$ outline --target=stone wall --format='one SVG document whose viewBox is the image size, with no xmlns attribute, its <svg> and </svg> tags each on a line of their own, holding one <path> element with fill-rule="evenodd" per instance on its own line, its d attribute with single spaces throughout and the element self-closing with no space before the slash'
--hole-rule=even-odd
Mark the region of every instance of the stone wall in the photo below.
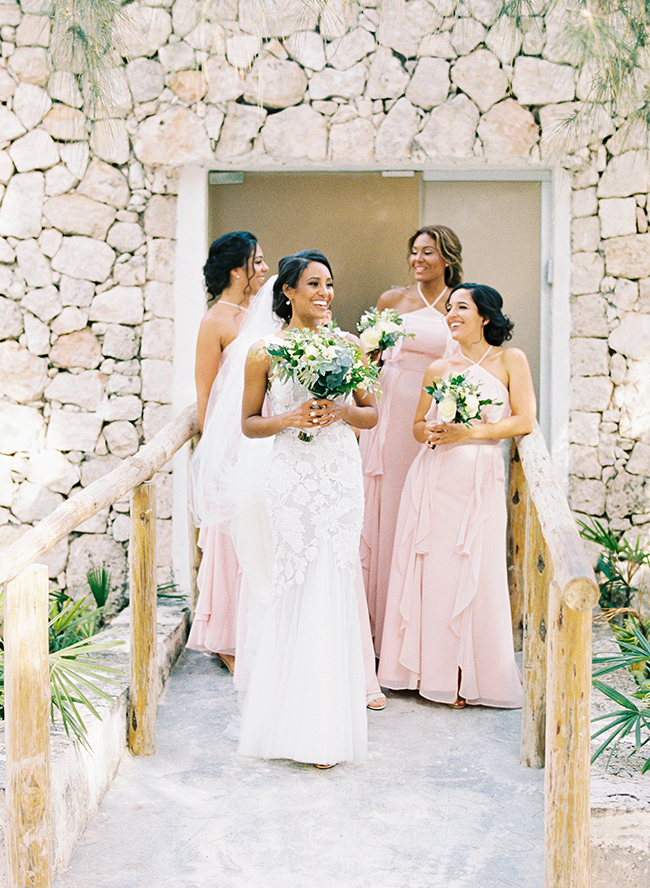
<svg viewBox="0 0 650 888">
<path fill-rule="evenodd" d="M 588 96 L 589 80 L 577 77 L 562 43 L 563 24 L 551 16 L 525 18 L 521 32 L 497 19 L 498 0 L 409 0 L 405 3 L 331 2 L 324 11 L 298 0 L 212 0 L 151 0 L 126 7 L 135 23 L 120 32 L 127 65 L 110 73 L 112 117 L 89 121 L 75 77 L 48 66 L 48 0 L 0 0 L 0 99 L 0 383 L 0 543 L 9 542 L 81 486 L 100 476 L 151 436 L 169 418 L 172 380 L 174 234 L 178 168 L 188 164 L 237 169 L 354 167 L 391 164 L 423 169 L 456 164 L 530 166 L 564 164 L 573 179 L 572 280 L 571 506 L 580 513 L 607 517 L 616 530 L 650 524 L 650 299 L 649 171 L 647 145 L 639 136 L 624 140 L 607 113 L 593 114 L 579 149 L 558 138 L 557 122 Z M 124 579 L 129 504 L 125 501 L 91 521 L 50 553 L 50 573 L 73 588 L 81 583 L 89 559 L 109 562 L 119 583 Z M 170 573 L 171 478 L 163 473 L 158 507 L 161 577 Z"/>
</svg>

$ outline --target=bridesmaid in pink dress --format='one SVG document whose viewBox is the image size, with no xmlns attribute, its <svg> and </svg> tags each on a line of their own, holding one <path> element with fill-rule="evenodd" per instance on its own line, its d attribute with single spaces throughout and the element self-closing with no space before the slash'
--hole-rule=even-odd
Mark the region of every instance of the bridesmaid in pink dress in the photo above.
<svg viewBox="0 0 650 888">
<path fill-rule="evenodd" d="M 414 338 L 404 338 L 385 355 L 381 376 L 382 395 L 379 401 L 379 421 L 375 429 L 361 432 L 360 443 L 364 474 L 365 512 L 360 551 L 371 623 L 377 656 L 380 652 L 393 542 L 400 499 L 407 472 L 418 451 L 418 445 L 412 435 L 412 424 L 421 389 L 422 377 L 432 360 L 445 354 L 450 342 L 450 335 L 444 317 L 445 301 L 450 289 L 462 281 L 461 243 L 452 229 L 439 225 L 430 225 L 418 230 L 409 240 L 409 260 L 415 279 L 415 284 L 386 291 L 378 300 L 377 309 L 393 308 L 403 317 L 405 332 L 414 334 Z"/>
<path fill-rule="evenodd" d="M 212 405 L 219 388 L 219 371 L 227 357 L 229 347 L 237 337 L 251 299 L 263 285 L 268 269 L 256 237 L 248 232 L 231 232 L 212 242 L 203 271 L 208 294 L 212 303 L 201 322 L 197 340 L 195 372 L 199 426 L 204 436 L 199 446 L 209 447 L 208 435 L 218 433 L 219 416 L 210 424 Z M 233 672 L 236 641 L 236 620 L 241 577 L 233 543 L 226 528 L 205 523 L 201 516 L 200 494 L 194 498 L 197 523 L 200 527 L 199 544 L 203 551 L 198 577 L 199 596 L 187 646 L 192 649 L 217 653 L 229 670 Z"/>
<path fill-rule="evenodd" d="M 519 349 L 499 347 L 511 337 L 512 323 L 501 313 L 502 297 L 492 288 L 469 283 L 453 289 L 447 302 L 447 324 L 460 350 L 445 359 L 434 361 L 426 372 L 424 384 L 462 372 L 480 386 L 480 397 L 494 401 L 482 409 L 482 420 L 471 425 L 440 422 L 438 406 L 429 394 L 422 390 L 412 432 L 422 445 L 409 471 L 399 512 L 385 618 L 379 677 L 382 688 L 417 689 L 423 697 L 462 709 L 467 703 L 516 709 L 522 702 L 521 683 L 514 656 L 506 567 L 506 516 L 504 464 L 500 441 L 533 431 L 537 406 L 527 358 Z"/>
</svg>

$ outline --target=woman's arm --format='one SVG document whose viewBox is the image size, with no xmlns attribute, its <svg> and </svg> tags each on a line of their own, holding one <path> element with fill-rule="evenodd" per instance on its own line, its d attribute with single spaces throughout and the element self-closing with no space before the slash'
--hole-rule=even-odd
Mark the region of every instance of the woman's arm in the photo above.
<svg viewBox="0 0 650 888">
<path fill-rule="evenodd" d="M 443 374 L 446 366 L 446 362 L 442 360 L 437 360 L 432 363 L 427 370 L 424 377 L 418 405 L 416 412 L 413 429 L 413 434 L 416 440 L 422 443 L 430 443 L 430 429 L 433 424 L 426 421 L 425 417 L 431 406 L 433 397 L 424 390 L 424 386 L 431 386 L 434 378 L 440 378 Z"/>
<path fill-rule="evenodd" d="M 503 351 L 503 364 L 508 376 L 508 388 L 510 397 L 511 415 L 494 423 L 480 423 L 467 427 L 461 424 L 437 424 L 432 430 L 431 442 L 436 443 L 458 443 L 465 440 L 499 440 L 530 433 L 534 427 L 536 415 L 536 401 L 531 374 L 526 356 L 520 349 L 508 348 Z"/>
<path fill-rule="evenodd" d="M 292 427 L 298 429 L 313 429 L 319 416 L 319 411 L 312 406 L 317 400 L 311 399 L 285 413 L 268 416 L 262 416 L 262 410 L 267 389 L 270 364 L 269 357 L 262 343 L 258 343 L 250 350 L 246 360 L 242 412 L 242 431 L 245 436 L 251 438 L 262 438 L 274 435 L 286 428 Z"/>
<path fill-rule="evenodd" d="M 207 407 L 212 387 L 218 372 L 222 353 L 221 332 L 219 326 L 212 317 L 206 315 L 202 320 L 198 331 L 195 365 L 195 381 L 197 396 L 197 411 L 200 430 L 203 432 Z"/>
</svg>

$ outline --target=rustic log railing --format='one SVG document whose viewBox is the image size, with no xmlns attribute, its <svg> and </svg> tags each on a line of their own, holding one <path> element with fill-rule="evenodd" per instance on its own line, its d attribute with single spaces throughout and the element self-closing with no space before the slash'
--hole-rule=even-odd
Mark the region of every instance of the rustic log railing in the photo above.
<svg viewBox="0 0 650 888">
<path fill-rule="evenodd" d="M 522 721 L 521 763 L 530 767 L 545 767 L 545 888 L 589 888 L 591 881 L 589 823 L 590 755 L 591 611 L 600 597 L 595 577 L 538 427 L 532 434 L 512 442 L 508 496 L 509 520 L 509 551 L 513 559 L 511 578 L 515 608 L 514 621 L 523 625 L 524 703 Z"/>
<path fill-rule="evenodd" d="M 532 434 L 512 442 L 508 493 L 510 570 L 515 629 L 522 628 L 524 687 L 521 762 L 528 767 L 546 767 L 545 888 L 590 888 L 589 807 L 589 711 L 591 659 L 591 609 L 599 597 L 594 577 L 539 429 Z M 48 716 L 47 645 L 43 630 L 47 623 L 47 571 L 33 562 L 84 521 L 131 491 L 130 577 L 132 609 L 129 744 L 133 754 L 153 754 L 155 746 L 155 485 L 148 480 L 197 432 L 196 408 L 192 406 L 161 430 L 148 444 L 110 473 L 72 497 L 0 555 L 0 583 L 6 583 L 5 664 L 7 741 L 9 886 L 48 888 L 52 885 Z M 191 535 L 191 561 L 195 565 L 195 537 Z"/>
<path fill-rule="evenodd" d="M 49 716 L 50 693 L 47 634 L 48 614 L 48 568 L 32 563 L 86 520 L 131 492 L 130 583 L 131 617 L 131 639 L 128 743 L 133 755 L 153 755 L 156 743 L 156 657 L 155 484 L 149 480 L 198 430 L 196 407 L 192 406 L 163 428 L 133 456 L 125 459 L 119 467 L 68 499 L 9 548 L 0 553 L 0 583 L 6 583 L 4 639 L 5 655 L 5 711 L 6 733 L 8 888 L 52 888 L 52 848 Z"/>
</svg>

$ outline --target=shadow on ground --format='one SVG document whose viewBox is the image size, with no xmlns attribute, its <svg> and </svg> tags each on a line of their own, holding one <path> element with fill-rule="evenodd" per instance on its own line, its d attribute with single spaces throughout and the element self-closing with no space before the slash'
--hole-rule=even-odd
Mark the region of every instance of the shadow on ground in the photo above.
<svg viewBox="0 0 650 888">
<path fill-rule="evenodd" d="M 369 761 L 362 765 L 341 765 L 327 772 L 285 761 L 266 762 L 238 757 L 236 749 L 237 700 L 229 674 L 212 658 L 188 650 L 180 659 L 158 707 L 158 753 L 152 758 L 126 759 L 94 822 L 87 828 L 68 869 L 55 881 L 55 888 L 345 888 L 496 888 L 543 888 L 543 773 L 519 766 L 520 712 L 474 708 L 457 711 L 423 701 L 412 692 L 391 693 L 386 710 L 369 714 Z"/>
</svg>

